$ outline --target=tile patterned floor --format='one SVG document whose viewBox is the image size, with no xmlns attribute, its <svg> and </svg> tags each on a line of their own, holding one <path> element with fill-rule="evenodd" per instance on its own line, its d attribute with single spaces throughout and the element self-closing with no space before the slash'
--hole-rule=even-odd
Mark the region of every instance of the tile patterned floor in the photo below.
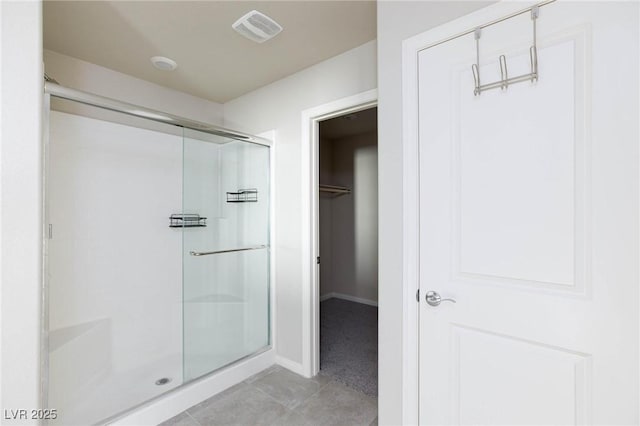
<svg viewBox="0 0 640 426">
<path fill-rule="evenodd" d="M 246 426 L 262 425 L 283 426 L 364 426 L 377 425 L 377 401 L 361 392 L 352 389 L 325 376 L 318 376 L 312 379 L 306 379 L 278 366 L 274 366 L 192 407 L 175 417 L 161 424 L 160 426 L 214 426 L 223 425 Z"/>
</svg>

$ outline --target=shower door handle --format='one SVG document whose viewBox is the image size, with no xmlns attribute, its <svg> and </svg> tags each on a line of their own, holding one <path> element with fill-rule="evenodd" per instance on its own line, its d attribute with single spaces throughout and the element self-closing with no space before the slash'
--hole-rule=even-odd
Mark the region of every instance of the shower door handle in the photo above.
<svg viewBox="0 0 640 426">
<path fill-rule="evenodd" d="M 223 250 L 204 252 L 191 251 L 188 253 L 192 256 L 201 256 L 217 254 L 236 252 L 254 250 L 263 249 L 268 247 L 265 245 L 259 245 L 257 246 L 242 248 Z"/>
</svg>

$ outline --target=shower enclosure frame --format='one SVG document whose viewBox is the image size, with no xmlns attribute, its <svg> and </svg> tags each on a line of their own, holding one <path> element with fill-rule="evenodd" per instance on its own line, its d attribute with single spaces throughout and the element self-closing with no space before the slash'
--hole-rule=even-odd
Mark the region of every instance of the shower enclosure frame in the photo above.
<svg viewBox="0 0 640 426">
<path fill-rule="evenodd" d="M 49 137 L 51 102 L 51 97 L 72 101 L 82 104 L 139 118 L 219 136 L 231 138 L 240 141 L 269 147 L 269 228 L 268 232 L 269 256 L 269 290 L 269 318 L 268 345 L 254 352 L 196 378 L 187 381 L 165 392 L 126 409 L 102 420 L 102 424 L 108 424 L 124 418 L 140 409 L 151 405 L 170 395 L 183 391 L 187 386 L 202 382 L 223 371 L 267 352 L 274 352 L 275 332 L 275 288 L 274 209 L 275 191 L 273 187 L 275 154 L 274 150 L 273 131 L 267 132 L 271 134 L 271 139 L 245 133 L 132 104 L 74 89 L 65 87 L 45 77 L 42 110 L 43 123 L 42 130 L 42 205 L 43 212 L 42 229 L 42 276 L 41 299 L 40 368 L 40 405 L 44 408 L 48 408 L 49 378 L 49 312 L 48 245 L 52 235 L 52 229 L 49 223 L 48 173 L 50 168 L 49 159 Z M 275 354 L 272 359 L 275 363 Z M 45 419 L 44 424 L 48 423 Z"/>
</svg>

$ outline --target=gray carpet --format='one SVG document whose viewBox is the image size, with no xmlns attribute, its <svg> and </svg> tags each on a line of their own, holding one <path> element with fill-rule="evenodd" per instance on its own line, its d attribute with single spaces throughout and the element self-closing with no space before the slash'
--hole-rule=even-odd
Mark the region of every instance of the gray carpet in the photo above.
<svg viewBox="0 0 640 426">
<path fill-rule="evenodd" d="M 377 307 L 357 303 L 333 298 L 320 303 L 320 374 L 330 377 L 370 396 L 377 398 L 378 337 L 377 332 Z"/>
</svg>

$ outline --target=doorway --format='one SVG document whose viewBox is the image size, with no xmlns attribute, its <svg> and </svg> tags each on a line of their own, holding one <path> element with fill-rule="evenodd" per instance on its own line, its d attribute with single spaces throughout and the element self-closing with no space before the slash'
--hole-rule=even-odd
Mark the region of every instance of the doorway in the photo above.
<svg viewBox="0 0 640 426">
<path fill-rule="evenodd" d="M 318 146 L 318 174 L 319 178 L 318 205 L 320 347 L 320 374 L 341 382 L 372 397 L 377 397 L 377 315 L 378 271 L 377 232 L 378 225 L 377 172 L 377 107 L 370 108 L 319 121 Z"/>
<path fill-rule="evenodd" d="M 301 373 L 307 377 L 316 376 L 320 370 L 320 299 L 319 228 L 319 184 L 319 147 L 320 123 L 323 121 L 369 109 L 377 105 L 377 90 L 373 89 L 304 110 L 301 115 L 301 157 L 302 173 L 301 190 L 304 195 L 302 200 L 301 217 L 303 233 L 302 238 L 301 263 L 303 267 L 302 282 L 302 304 L 303 312 L 302 333 L 303 337 Z"/>
</svg>

